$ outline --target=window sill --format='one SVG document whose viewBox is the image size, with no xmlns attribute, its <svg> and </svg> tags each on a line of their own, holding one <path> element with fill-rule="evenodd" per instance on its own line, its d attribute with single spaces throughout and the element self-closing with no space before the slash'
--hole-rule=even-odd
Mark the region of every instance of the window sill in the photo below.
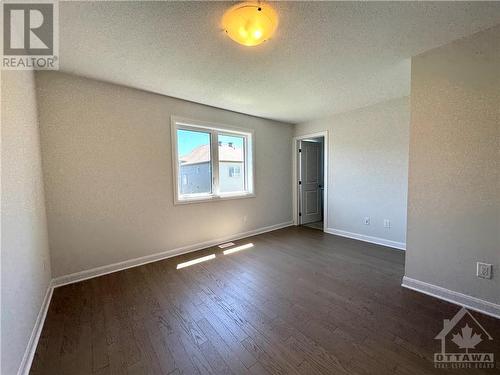
<svg viewBox="0 0 500 375">
<path fill-rule="evenodd" d="M 226 194 L 215 196 L 206 196 L 176 199 L 174 203 L 176 205 L 190 204 L 197 203 L 202 203 L 220 201 L 227 200 L 240 199 L 253 198 L 257 196 L 253 193 L 239 193 L 235 194 Z"/>
</svg>

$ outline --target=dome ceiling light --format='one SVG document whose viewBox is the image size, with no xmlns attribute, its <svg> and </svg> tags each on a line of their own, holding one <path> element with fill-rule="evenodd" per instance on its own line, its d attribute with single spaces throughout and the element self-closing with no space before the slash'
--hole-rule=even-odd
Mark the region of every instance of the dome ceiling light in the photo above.
<svg viewBox="0 0 500 375">
<path fill-rule="evenodd" d="M 236 42 L 245 46 L 256 46 L 268 40 L 274 33 L 278 25 L 278 17 L 276 12 L 269 4 L 261 2 L 243 2 L 235 5 L 228 9 L 224 14 L 222 20 L 222 26 L 229 37 Z"/>
</svg>

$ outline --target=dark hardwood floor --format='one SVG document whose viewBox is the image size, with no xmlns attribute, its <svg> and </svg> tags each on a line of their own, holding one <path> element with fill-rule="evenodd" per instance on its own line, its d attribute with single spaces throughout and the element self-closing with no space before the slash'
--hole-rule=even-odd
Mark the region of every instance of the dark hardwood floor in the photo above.
<svg viewBox="0 0 500 375">
<path fill-rule="evenodd" d="M 255 247 L 225 256 L 219 248 L 212 248 L 130 269 L 55 289 L 32 367 L 31 374 L 256 374 L 462 374 L 485 373 L 498 370 L 447 370 L 433 368 L 433 353 L 439 351 L 441 345 L 434 338 L 443 327 L 443 319 L 450 319 L 459 310 L 457 306 L 402 288 L 400 284 L 404 269 L 404 252 L 331 235 L 309 228 L 288 228 L 234 242 L 239 245 L 252 242 Z M 498 320 L 474 312 L 481 323 L 497 341 L 495 356 L 500 360 L 500 325 Z M 177 270 L 177 264 L 214 253 L 216 259 Z"/>
</svg>

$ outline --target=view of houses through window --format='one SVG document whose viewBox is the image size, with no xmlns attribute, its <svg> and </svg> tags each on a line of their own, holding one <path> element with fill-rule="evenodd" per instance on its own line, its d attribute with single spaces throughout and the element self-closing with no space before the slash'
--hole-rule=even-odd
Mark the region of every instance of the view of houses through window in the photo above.
<svg viewBox="0 0 500 375">
<path fill-rule="evenodd" d="M 213 194 L 215 189 L 220 193 L 246 193 L 245 153 L 246 141 L 246 136 L 237 134 L 230 134 L 206 129 L 194 130 L 181 128 L 177 130 L 177 136 L 179 192 L 183 196 Z M 218 163 L 214 163 L 212 158 L 216 157 L 212 149 L 213 142 L 211 137 L 216 137 Z M 213 177 L 213 168 L 218 168 L 217 182 Z"/>
<path fill-rule="evenodd" d="M 230 192 L 245 191 L 245 183 L 243 170 L 244 166 L 244 138 L 239 136 L 227 135 L 218 135 L 219 177 L 219 187 L 221 193 Z"/>
<path fill-rule="evenodd" d="M 177 129 L 179 161 L 180 191 L 181 194 L 189 194 L 212 193 L 211 153 L 210 151 L 211 145 L 211 134 L 206 132 L 185 130 Z"/>
</svg>

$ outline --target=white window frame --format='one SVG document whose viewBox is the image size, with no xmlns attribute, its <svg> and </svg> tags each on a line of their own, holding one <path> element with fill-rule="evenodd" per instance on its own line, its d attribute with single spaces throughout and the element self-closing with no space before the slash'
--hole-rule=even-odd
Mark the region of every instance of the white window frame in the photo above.
<svg viewBox="0 0 500 375">
<path fill-rule="evenodd" d="M 244 129 L 232 126 L 218 124 L 175 116 L 171 116 L 171 125 L 172 158 L 173 168 L 174 203 L 178 204 L 195 203 L 234 199 L 248 198 L 255 197 L 254 177 L 255 175 L 255 142 L 254 131 L 250 129 Z M 211 158 L 210 162 L 212 175 L 212 193 L 185 194 L 180 195 L 181 187 L 177 145 L 178 145 L 177 134 L 178 129 L 197 131 L 201 131 L 210 133 L 211 148 Z M 240 192 L 221 193 L 219 187 L 219 169 L 218 138 L 218 134 L 239 136 L 244 138 L 244 161 L 243 166 L 244 172 L 245 190 Z"/>
</svg>

